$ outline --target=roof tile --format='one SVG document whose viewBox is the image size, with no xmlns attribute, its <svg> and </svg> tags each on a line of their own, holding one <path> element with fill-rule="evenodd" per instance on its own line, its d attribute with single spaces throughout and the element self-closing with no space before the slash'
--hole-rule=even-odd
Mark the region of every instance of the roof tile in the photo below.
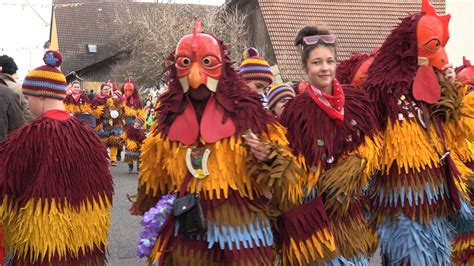
<svg viewBox="0 0 474 266">
<path fill-rule="evenodd" d="M 308 24 L 325 24 L 333 34 L 338 35 L 338 59 L 343 60 L 349 58 L 353 52 L 370 52 L 375 48 L 381 45 L 392 28 L 396 26 L 400 18 L 406 17 L 408 14 L 418 12 L 421 7 L 421 0 L 295 0 L 291 1 L 283 0 L 258 0 L 279 67 L 284 78 L 288 80 L 298 80 L 304 78 L 304 74 L 301 69 L 301 62 L 299 53 L 293 42 L 298 30 Z M 430 0 L 440 14 L 445 13 L 446 0 Z"/>
</svg>

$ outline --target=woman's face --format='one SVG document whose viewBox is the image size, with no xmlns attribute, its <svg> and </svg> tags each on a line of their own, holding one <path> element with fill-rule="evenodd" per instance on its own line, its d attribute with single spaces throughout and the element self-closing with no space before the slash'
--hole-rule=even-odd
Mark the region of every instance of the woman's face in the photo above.
<svg viewBox="0 0 474 266">
<path fill-rule="evenodd" d="M 270 85 L 268 82 L 259 80 L 251 80 L 247 82 L 248 87 L 253 91 L 260 95 L 263 95 L 266 88 Z"/>
<path fill-rule="evenodd" d="M 104 86 L 101 91 L 101 94 L 104 95 L 110 95 L 110 87 L 108 86 Z"/>
<path fill-rule="evenodd" d="M 80 84 L 79 83 L 75 83 L 72 85 L 72 89 L 73 93 L 79 93 L 81 90 Z"/>
<path fill-rule="evenodd" d="M 309 78 L 312 85 L 319 89 L 323 91 L 330 91 L 332 87 L 332 83 L 335 78 L 336 70 L 336 60 L 335 55 L 332 49 L 328 47 L 324 46 L 318 46 L 309 52 L 307 63 L 305 67 L 306 72 Z"/>
</svg>

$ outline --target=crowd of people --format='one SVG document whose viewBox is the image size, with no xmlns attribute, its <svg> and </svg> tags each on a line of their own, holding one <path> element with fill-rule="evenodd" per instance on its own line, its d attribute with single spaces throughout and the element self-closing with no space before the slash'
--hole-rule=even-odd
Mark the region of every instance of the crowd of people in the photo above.
<svg viewBox="0 0 474 266">
<path fill-rule="evenodd" d="M 165 74 L 167 89 L 154 107 L 149 101 L 143 106 L 135 82 L 127 79 L 120 87 L 110 81 L 103 83 L 96 95 L 82 91 L 80 81 L 72 81 L 68 95 L 65 79 L 59 69 L 63 57 L 56 51 L 46 51 L 43 65 L 29 72 L 20 88 L 14 77 L 17 67 L 8 56 L 0 57 L 0 120 L 3 124 L 0 133 L 0 216 L 3 227 L 6 265 L 103 265 L 106 261 L 113 183 L 108 166 L 116 166 L 122 149 L 130 172 L 139 171 L 137 194 L 132 197 L 131 215 L 143 215 L 137 253 L 152 265 L 367 265 L 379 246 L 382 265 L 474 265 L 474 150 L 472 144 L 474 134 L 474 68 L 467 59 L 457 69 L 452 66 L 444 49 L 449 39 L 449 15 L 440 16 L 427 0 L 423 0 L 421 11 L 403 18 L 376 50 L 369 54 L 355 53 L 350 59 L 337 62 L 337 37 L 324 27 L 304 26 L 294 38 L 307 80 L 294 83 L 275 83 L 270 65 L 255 48 L 245 49 L 240 67 L 235 67 L 227 45 L 217 36 L 202 32 L 200 21 L 196 21 L 192 33 L 180 39 Z"/>
</svg>

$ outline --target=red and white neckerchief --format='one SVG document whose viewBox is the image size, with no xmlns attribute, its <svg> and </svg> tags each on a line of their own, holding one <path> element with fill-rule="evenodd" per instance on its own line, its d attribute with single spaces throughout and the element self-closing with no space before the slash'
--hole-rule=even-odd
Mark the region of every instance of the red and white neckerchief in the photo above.
<svg viewBox="0 0 474 266">
<path fill-rule="evenodd" d="M 72 92 L 72 96 L 76 102 L 76 103 L 80 101 L 79 100 L 81 96 L 82 93 L 80 92 L 76 93 Z"/>
<path fill-rule="evenodd" d="M 309 95 L 320 108 L 331 118 L 335 120 L 340 123 L 344 120 L 344 112 L 345 96 L 342 87 L 335 78 L 333 81 L 333 95 L 330 95 L 323 92 L 320 89 L 316 88 L 310 84 L 308 84 L 308 88 L 307 90 Z"/>
</svg>

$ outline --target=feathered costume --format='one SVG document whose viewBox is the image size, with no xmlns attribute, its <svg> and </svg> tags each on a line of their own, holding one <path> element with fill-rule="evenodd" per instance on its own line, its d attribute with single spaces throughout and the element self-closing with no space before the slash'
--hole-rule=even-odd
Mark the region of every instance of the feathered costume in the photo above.
<svg viewBox="0 0 474 266">
<path fill-rule="evenodd" d="M 175 63 L 168 68 L 169 91 L 161 97 L 157 115 L 157 122 L 142 146 L 140 178 L 136 206 L 142 213 L 154 206 L 162 196 L 182 189 L 188 193 L 197 193 L 204 212 L 208 232 L 192 237 L 184 237 L 178 230 L 173 215 L 169 218 L 159 235 L 149 257 L 150 262 L 169 265 L 272 265 L 274 256 L 272 250 L 274 239 L 271 227 L 270 206 L 281 208 L 288 207 L 297 202 L 301 191 L 299 171 L 295 159 L 288 150 L 284 129 L 262 109 L 258 95 L 250 91 L 234 69 L 226 46 L 217 37 L 199 32 L 201 24 L 197 23 L 192 34 L 182 38 L 178 45 L 175 55 L 170 58 Z M 262 141 L 272 143 L 273 151 L 267 164 L 257 160 L 245 145 L 242 134 L 249 129 L 260 136 Z M 206 150 L 201 168 L 195 169 L 195 153 L 201 150 Z M 206 95 L 207 99 L 197 100 L 194 93 Z M 190 183 L 183 187 L 186 178 Z M 271 205 L 267 197 L 271 197 Z"/>
<path fill-rule="evenodd" d="M 11 265 L 103 265 L 106 259 L 108 243 L 108 231 L 111 225 L 110 214 L 112 203 L 113 188 L 112 177 L 108 169 L 106 149 L 93 130 L 75 118 L 71 118 L 67 111 L 58 110 L 44 112 L 42 117 L 34 120 L 10 135 L 0 146 L 0 190 L 2 194 L 2 202 L 0 213 L 4 224 L 5 240 L 8 255 L 13 256 Z"/>
<path fill-rule="evenodd" d="M 124 125 L 124 134 L 123 138 L 125 146 L 125 156 L 124 161 L 130 163 L 133 165 L 133 161 L 138 161 L 140 152 L 139 148 L 141 144 L 140 139 L 135 129 L 133 128 L 135 120 L 138 117 L 145 119 L 145 113 L 137 90 L 135 85 L 132 81 L 128 80 L 124 83 L 122 90 L 123 90 L 123 95 L 122 99 L 124 103 L 123 111 Z"/>
<path fill-rule="evenodd" d="M 370 177 L 378 165 L 380 141 L 376 134 L 377 125 L 375 119 L 375 114 L 366 94 L 360 89 L 347 85 L 341 85 L 334 79 L 333 84 L 334 96 L 326 95 L 318 90 L 320 94 L 315 92 L 315 88 L 308 84 L 306 89 L 288 104 L 282 115 L 282 124 L 287 127 L 287 136 L 293 151 L 300 159 L 306 171 L 305 192 L 303 211 L 307 204 L 311 204 L 311 199 L 321 195 L 329 215 L 330 223 L 336 242 L 338 258 L 331 260 L 330 256 L 324 257 L 326 265 L 368 265 L 369 252 L 374 250 L 373 244 L 377 242 L 375 230 L 371 230 L 366 220 L 362 209 L 363 189 L 367 187 Z M 304 254 L 304 250 L 315 253 L 310 246 L 305 246 L 300 239 L 292 248 L 283 245 L 283 265 L 314 265 L 314 258 Z M 319 101 L 323 96 L 337 112 L 333 115 L 326 112 L 326 107 Z"/>
<path fill-rule="evenodd" d="M 470 117 L 464 115 L 471 108 L 464 103 L 460 110 L 453 105 L 445 109 L 443 98 L 450 96 L 445 86 L 442 90 L 436 77 L 433 66 L 440 70 L 448 62 L 444 47 L 449 37 L 448 28 L 449 16 L 439 16 L 427 0 L 422 1 L 422 11 L 403 19 L 387 38 L 383 44 L 369 69 L 365 86 L 376 107 L 384 138 L 381 162 L 381 171 L 375 178 L 371 193 L 372 217 L 379 228 L 382 258 L 384 265 L 451 265 L 450 227 L 447 218 L 461 211 L 469 211 L 469 194 L 467 180 L 470 170 L 461 161 L 455 149 L 461 142 L 465 142 L 467 133 L 473 132 L 468 123 Z M 443 123 L 453 110 L 461 111 L 460 119 Z"/>
<path fill-rule="evenodd" d="M 105 96 L 100 94 L 95 97 L 92 103 L 93 107 L 97 110 L 95 112 L 97 117 L 96 128 L 97 133 L 101 140 L 110 150 L 111 157 L 111 161 L 116 161 L 116 157 L 118 149 L 122 144 L 121 138 L 123 133 L 123 102 L 118 98 L 107 95 Z M 111 111 L 118 111 L 118 116 L 114 118 L 111 115 Z"/>
<path fill-rule="evenodd" d="M 91 102 L 87 96 L 83 91 L 78 93 L 72 93 L 66 96 L 64 100 L 64 108 L 70 113 L 74 116 L 92 126 L 95 126 L 95 121 L 91 121 L 91 117 L 93 120 L 95 116 L 92 106 Z"/>
<path fill-rule="evenodd" d="M 74 93 L 67 95 L 64 101 L 64 106 L 66 110 L 70 113 L 75 116 L 79 114 L 92 114 L 92 107 L 91 102 L 85 93 L 81 92 L 80 92 L 76 94 Z"/>
<path fill-rule="evenodd" d="M 458 215 L 455 219 L 451 221 L 455 229 L 455 235 L 452 242 L 452 248 L 453 252 L 452 256 L 453 262 L 457 265 L 474 265 L 474 215 Z M 474 66 L 471 65 L 470 61 L 463 57 L 463 65 L 457 68 L 456 69 L 456 79 L 463 84 L 458 93 L 463 96 L 471 92 L 474 85 Z M 472 143 L 466 139 L 466 142 L 460 144 L 458 150 L 459 158 L 472 170 L 474 170 Z M 474 191 L 470 190 L 471 204 L 474 197 Z"/>
</svg>

